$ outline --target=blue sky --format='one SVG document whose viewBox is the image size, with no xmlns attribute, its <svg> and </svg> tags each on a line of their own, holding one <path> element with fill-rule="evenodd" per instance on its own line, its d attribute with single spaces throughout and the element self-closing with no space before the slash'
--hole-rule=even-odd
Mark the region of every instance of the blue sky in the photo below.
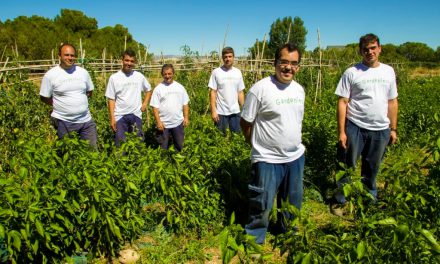
<svg viewBox="0 0 440 264">
<path fill-rule="evenodd" d="M 181 46 L 186 45 L 203 55 L 214 50 L 218 51 L 224 40 L 226 33 L 226 45 L 233 47 L 238 55 L 246 54 L 247 48 L 252 46 L 256 39 L 262 40 L 265 34 L 269 33 L 271 24 L 278 18 L 298 16 L 302 19 L 307 30 L 307 49 L 312 50 L 318 46 L 317 32 L 319 28 L 321 45 L 324 49 L 327 45 L 343 45 L 357 42 L 360 36 L 366 33 L 376 33 L 383 44 L 390 43 L 397 45 L 407 42 L 422 42 L 435 49 L 440 45 L 440 1 L 436 0 L 415 1 L 407 0 L 361 1 L 349 1 L 345 0 L 323 1 L 303 0 L 277 1 L 243 0 L 231 1 L 189 0 L 183 1 L 171 0 L 123 1 L 105 0 L 70 0 L 42 1 L 32 0 L 16 0 L 14 1 L 3 1 L 0 5 L 0 20 L 13 19 L 18 16 L 29 16 L 36 15 L 53 19 L 63 8 L 82 11 L 86 15 L 97 19 L 99 28 L 121 24 L 126 27 L 136 40 L 149 47 L 149 51 L 157 55 L 181 54 Z"/>
</svg>

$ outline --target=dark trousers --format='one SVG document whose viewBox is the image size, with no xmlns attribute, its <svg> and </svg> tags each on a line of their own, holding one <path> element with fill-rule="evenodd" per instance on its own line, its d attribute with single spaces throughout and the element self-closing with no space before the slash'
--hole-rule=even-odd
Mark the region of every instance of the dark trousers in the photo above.
<svg viewBox="0 0 440 264">
<path fill-rule="evenodd" d="M 379 168 L 390 139 L 390 130 L 386 129 L 377 131 L 368 130 L 359 127 L 349 120 L 346 120 L 347 149 L 343 149 L 338 145 L 338 157 L 339 161 L 345 163 L 350 168 L 355 168 L 357 161 L 361 156 L 361 180 L 368 189 L 371 195 L 376 198 L 377 196 L 376 177 L 379 171 Z M 339 189 L 335 196 L 338 203 L 346 203 L 346 198 L 341 189 L 343 185 L 350 180 L 344 176 L 337 183 Z"/>
<path fill-rule="evenodd" d="M 93 119 L 87 122 L 83 123 L 74 123 L 54 118 L 52 118 L 53 124 L 57 130 L 57 135 L 60 140 L 67 134 L 73 132 L 77 132 L 82 140 L 88 140 L 91 146 L 96 148 L 97 144 L 97 132 L 96 125 Z"/>
<path fill-rule="evenodd" d="M 184 130 L 183 123 L 178 126 L 173 128 L 166 128 L 162 131 L 157 130 L 156 134 L 156 138 L 162 149 L 169 149 L 169 145 L 170 135 L 172 138 L 174 146 L 177 151 L 181 151 L 183 147 L 184 137 Z"/>
<path fill-rule="evenodd" d="M 217 115 L 219 116 L 219 120 L 216 124 L 217 127 L 222 131 L 225 136 L 226 134 L 226 130 L 229 126 L 229 130 L 234 133 L 236 133 L 240 132 L 240 113 L 236 113 L 238 114 L 226 115 Z"/>
<path fill-rule="evenodd" d="M 252 181 L 249 185 L 249 222 L 245 226 L 246 233 L 256 237 L 256 243 L 263 245 L 269 224 L 269 215 L 273 205 L 275 197 L 277 197 L 277 202 L 281 203 L 281 200 L 286 201 L 295 206 L 296 208 L 301 209 L 303 193 L 303 179 L 305 160 L 304 154 L 296 160 L 286 163 L 277 164 L 262 162 L 253 163 L 251 173 Z M 291 219 L 292 215 L 284 211 L 283 216 L 287 219 Z M 283 225 L 279 227 L 283 233 L 286 231 L 286 226 Z"/>
<path fill-rule="evenodd" d="M 127 114 L 129 115 L 124 115 L 122 118 L 117 121 L 116 126 L 117 130 L 115 134 L 115 143 L 117 147 L 120 147 L 121 142 L 125 141 L 126 137 L 125 133 L 133 133 L 136 128 L 136 133 L 138 137 L 143 138 L 142 124 L 142 120 L 140 118 L 133 114 Z"/>
</svg>

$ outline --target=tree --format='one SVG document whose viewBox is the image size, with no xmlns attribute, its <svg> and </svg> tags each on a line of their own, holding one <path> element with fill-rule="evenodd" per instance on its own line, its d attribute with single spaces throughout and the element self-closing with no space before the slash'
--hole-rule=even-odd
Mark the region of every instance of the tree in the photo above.
<svg viewBox="0 0 440 264">
<path fill-rule="evenodd" d="M 436 62 L 440 62 L 440 46 L 438 46 L 435 52 L 435 54 Z"/>
<path fill-rule="evenodd" d="M 75 10 L 61 9 L 61 14 L 55 17 L 54 22 L 60 26 L 75 34 L 77 33 L 82 37 L 87 37 L 85 38 L 91 37 L 93 33 L 95 33 L 98 28 L 97 24 L 97 20 L 94 18 L 87 17 L 83 12 Z"/>
<path fill-rule="evenodd" d="M 294 42 L 299 48 L 301 52 L 304 52 L 306 48 L 306 37 L 307 31 L 305 27 L 304 28 L 304 23 L 300 17 L 295 17 L 293 22 L 291 16 L 280 19 L 279 18 L 271 25 L 270 36 L 268 47 L 271 55 L 273 56 L 278 48 L 288 42 Z"/>
<path fill-rule="evenodd" d="M 382 51 L 380 56 L 380 60 L 386 63 L 399 62 L 406 61 L 406 58 L 400 54 L 399 54 L 398 50 L 398 46 L 391 44 L 384 44 L 386 45 L 381 45 L 381 47 Z"/>
<path fill-rule="evenodd" d="M 424 43 L 414 42 L 406 42 L 398 47 L 398 53 L 402 55 L 411 61 L 424 62 L 434 62 L 435 60 L 435 51 Z"/>
<path fill-rule="evenodd" d="M 293 41 L 298 46 L 300 50 L 304 53 L 304 52 L 306 48 L 306 39 L 307 31 L 305 27 L 304 28 L 304 23 L 300 17 L 295 17 L 294 20 L 292 28 L 293 35 L 291 36 L 289 41 Z"/>
</svg>

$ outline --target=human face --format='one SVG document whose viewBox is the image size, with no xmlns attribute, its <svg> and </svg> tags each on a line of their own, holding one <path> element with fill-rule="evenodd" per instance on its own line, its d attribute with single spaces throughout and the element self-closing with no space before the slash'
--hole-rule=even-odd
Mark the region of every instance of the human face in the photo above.
<svg viewBox="0 0 440 264">
<path fill-rule="evenodd" d="M 279 82 L 287 84 L 291 82 L 293 79 L 295 74 L 298 72 L 299 68 L 299 54 L 297 51 L 289 52 L 287 48 L 281 50 L 281 54 L 280 58 L 276 63 L 275 68 L 276 74 L 276 78 Z"/>
<path fill-rule="evenodd" d="M 222 58 L 224 65 L 225 68 L 230 69 L 232 66 L 234 61 L 234 57 L 233 53 L 227 53 L 223 55 Z"/>
<path fill-rule="evenodd" d="M 123 59 L 122 64 L 122 71 L 126 74 L 128 74 L 132 72 L 135 66 L 135 57 L 132 57 L 126 54 Z"/>
<path fill-rule="evenodd" d="M 163 78 L 165 83 L 170 84 L 173 82 L 173 78 L 174 74 L 172 69 L 171 68 L 167 68 L 163 70 L 162 75 Z"/>
<path fill-rule="evenodd" d="M 64 69 L 67 70 L 73 67 L 73 66 L 75 62 L 75 52 L 74 48 L 68 45 L 64 46 L 63 46 L 59 55 L 60 62 L 60 66 Z"/>
<path fill-rule="evenodd" d="M 379 66 L 379 56 L 381 52 L 381 47 L 376 41 L 371 43 L 365 44 L 363 44 L 361 51 L 360 51 L 363 58 L 363 64 L 370 67 L 375 67 Z"/>
</svg>

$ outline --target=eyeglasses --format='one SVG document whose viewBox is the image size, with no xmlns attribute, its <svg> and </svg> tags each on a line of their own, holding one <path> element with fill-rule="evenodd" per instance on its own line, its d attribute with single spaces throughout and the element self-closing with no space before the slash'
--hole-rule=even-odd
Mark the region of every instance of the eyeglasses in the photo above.
<svg viewBox="0 0 440 264">
<path fill-rule="evenodd" d="M 297 67 L 299 66 L 299 62 L 297 61 L 280 60 L 279 60 L 278 59 L 278 64 L 282 67 L 287 67 L 289 65 L 292 67 Z"/>
</svg>

